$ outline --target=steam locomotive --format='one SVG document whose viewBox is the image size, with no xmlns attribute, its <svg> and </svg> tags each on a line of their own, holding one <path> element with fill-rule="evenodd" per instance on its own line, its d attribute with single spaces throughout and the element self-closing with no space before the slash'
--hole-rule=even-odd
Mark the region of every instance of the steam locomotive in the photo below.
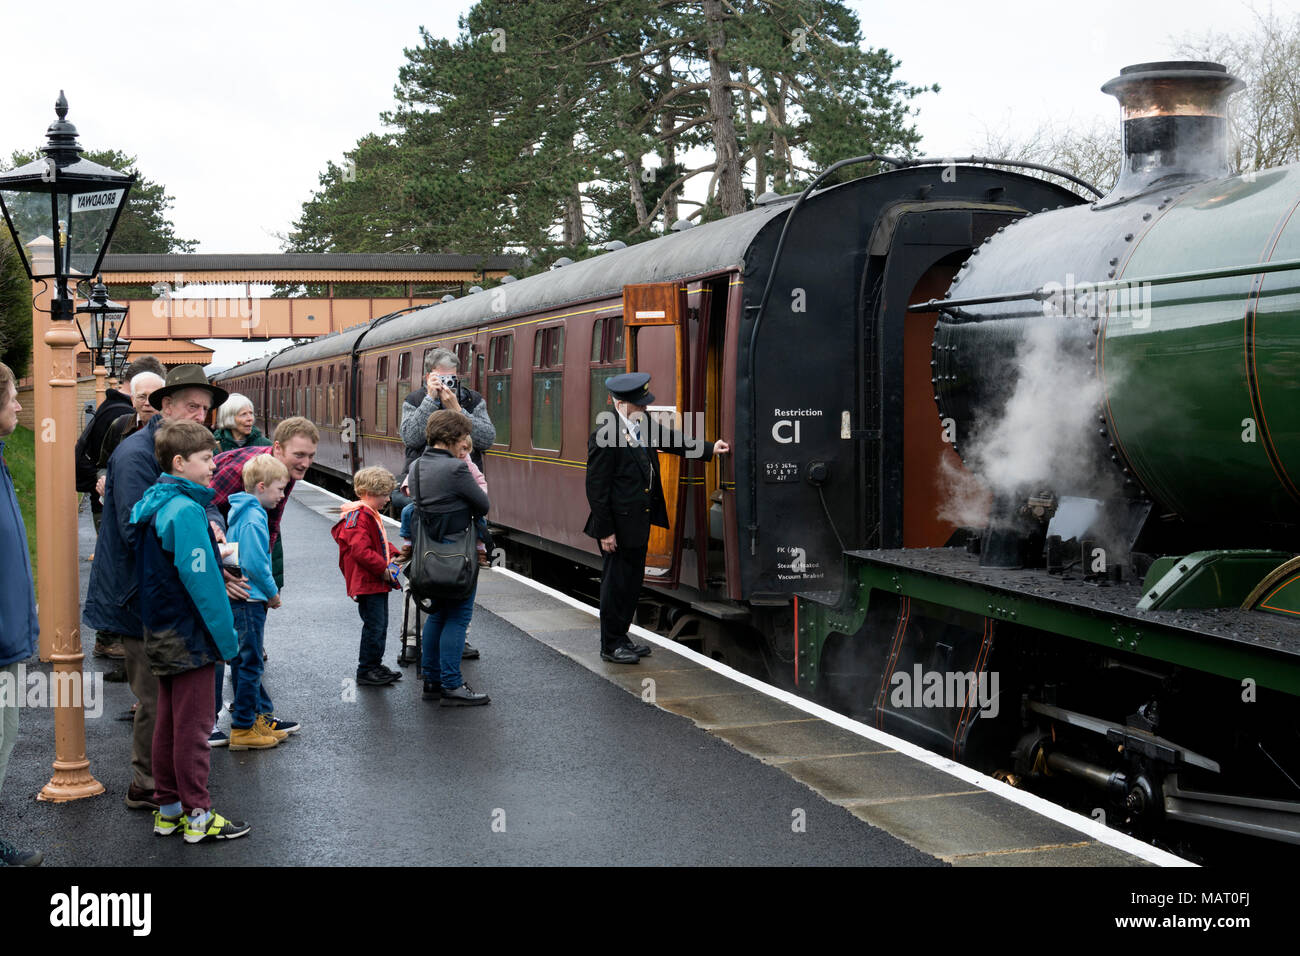
<svg viewBox="0 0 1300 956">
<path fill-rule="evenodd" d="M 1300 493 L 1289 473 L 1300 457 L 1298 228 L 1289 225 L 1300 198 L 1300 171 L 1290 167 L 1233 177 L 1226 162 L 1226 98 L 1242 85 L 1217 64 L 1180 62 L 1130 66 L 1104 87 L 1123 107 L 1124 171 L 1113 190 L 1093 198 L 1001 164 L 861 157 L 892 168 L 818 189 L 840 163 L 797 197 L 760 196 L 753 210 L 338 333 L 226 371 L 215 380 L 250 397 L 270 429 L 289 414 L 309 415 L 323 430 L 317 468 L 341 479 L 373 463 L 401 473 L 400 402 L 423 378 L 424 355 L 441 346 L 457 353 L 465 383 L 484 394 L 498 434 L 486 462 L 496 536 L 516 564 L 543 557 L 590 577 L 600 558 L 583 529 L 585 441 L 609 405 L 603 379 L 626 370 L 650 371 L 662 403 L 650 411 L 702 443 L 727 437 L 735 452 L 717 461 L 662 456 L 671 527 L 650 541 L 644 622 L 845 712 L 1036 790 L 1063 791 L 1105 809 L 1109 823 L 1143 833 L 1169 821 L 1300 843 L 1300 564 L 1292 541 L 1300 519 Z"/>
</svg>

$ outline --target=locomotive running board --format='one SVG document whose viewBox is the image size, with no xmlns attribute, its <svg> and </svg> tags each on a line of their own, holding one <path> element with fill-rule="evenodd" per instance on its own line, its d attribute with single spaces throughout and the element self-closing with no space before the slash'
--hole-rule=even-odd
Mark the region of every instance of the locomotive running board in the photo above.
<svg viewBox="0 0 1300 956">
<path fill-rule="evenodd" d="M 1179 788 L 1177 774 L 1170 774 L 1165 778 L 1163 787 L 1165 815 L 1170 818 L 1230 831 L 1300 845 L 1300 803 L 1183 790 Z"/>
</svg>

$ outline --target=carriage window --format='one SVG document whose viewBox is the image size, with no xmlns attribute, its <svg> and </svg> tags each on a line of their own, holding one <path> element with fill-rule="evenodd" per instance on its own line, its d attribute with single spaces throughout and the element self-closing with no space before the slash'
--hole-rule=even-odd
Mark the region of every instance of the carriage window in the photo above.
<svg viewBox="0 0 1300 956">
<path fill-rule="evenodd" d="M 404 400 L 411 391 L 411 352 L 404 352 L 399 354 L 397 368 L 397 397 L 399 402 Z"/>
<path fill-rule="evenodd" d="M 599 416 L 604 412 L 615 414 L 612 399 L 605 385 L 605 380 L 626 371 L 623 321 L 620 315 L 597 320 L 593 329 L 589 383 L 589 426 L 591 431 L 596 431 L 600 424 Z"/>
<path fill-rule="evenodd" d="M 468 379 L 472 372 L 472 364 L 471 360 L 472 350 L 472 343 L 467 341 L 456 344 L 454 349 L 458 362 L 458 375 L 463 379 Z"/>
<path fill-rule="evenodd" d="M 536 330 L 535 336 L 532 407 L 532 444 L 534 448 L 560 451 L 562 445 L 563 399 L 562 393 L 563 377 L 563 325 Z"/>
<path fill-rule="evenodd" d="M 388 384 L 387 380 L 389 363 L 388 356 L 382 356 L 378 359 L 377 366 L 375 393 L 376 397 L 375 426 L 377 433 L 386 434 L 388 429 Z"/>
<path fill-rule="evenodd" d="M 496 444 L 509 445 L 511 440 L 510 422 L 511 404 L 511 380 L 513 333 L 492 337 L 489 342 L 489 369 L 486 379 L 486 389 L 485 398 L 488 403 L 488 412 L 496 431 Z"/>
</svg>

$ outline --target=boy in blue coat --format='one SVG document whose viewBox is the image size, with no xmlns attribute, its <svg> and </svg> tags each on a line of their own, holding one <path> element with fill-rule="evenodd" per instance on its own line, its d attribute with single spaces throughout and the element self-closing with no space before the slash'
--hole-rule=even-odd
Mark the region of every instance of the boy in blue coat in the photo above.
<svg viewBox="0 0 1300 956">
<path fill-rule="evenodd" d="M 160 807 L 154 814 L 154 832 L 162 837 L 181 830 L 187 843 L 236 838 L 249 832 L 248 825 L 213 812 L 207 785 L 210 770 L 208 740 L 214 706 L 214 661 L 234 659 L 239 649 L 215 540 L 205 510 L 213 495 L 208 485 L 215 470 L 212 459 L 216 441 L 204 426 L 190 421 L 174 421 L 157 429 L 154 449 L 162 474 L 130 511 L 138 542 L 136 565 L 144 646 L 151 670 L 158 678 L 159 690 L 152 754 L 156 798 Z"/>
<path fill-rule="evenodd" d="M 269 749 L 288 736 L 288 731 L 271 727 L 267 717 L 272 708 L 261 682 L 264 667 L 263 642 L 267 609 L 279 607 L 281 602 L 273 575 L 268 514 L 283 498 L 289 475 L 287 466 L 270 454 L 260 454 L 249 460 L 242 469 L 244 491 L 229 496 L 227 542 L 238 546 L 238 565 L 249 584 L 249 600 L 231 600 L 239 647 L 239 660 L 231 669 L 234 698 L 229 746 L 230 750 Z"/>
</svg>

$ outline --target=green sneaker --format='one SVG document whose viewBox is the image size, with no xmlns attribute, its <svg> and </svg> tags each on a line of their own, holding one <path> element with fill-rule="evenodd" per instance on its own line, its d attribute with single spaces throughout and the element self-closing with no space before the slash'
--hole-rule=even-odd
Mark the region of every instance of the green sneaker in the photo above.
<svg viewBox="0 0 1300 956">
<path fill-rule="evenodd" d="M 189 822 L 183 813 L 173 817 L 164 816 L 159 809 L 153 812 L 154 824 L 153 831 L 156 836 L 168 836 L 175 832 L 182 832 Z"/>
<path fill-rule="evenodd" d="M 191 818 L 186 818 L 184 832 L 184 840 L 188 843 L 195 844 L 208 839 L 221 840 L 237 838 L 247 834 L 251 828 L 247 823 L 226 819 L 213 810 L 209 815 L 206 825 L 201 829 L 195 828 Z"/>
</svg>

